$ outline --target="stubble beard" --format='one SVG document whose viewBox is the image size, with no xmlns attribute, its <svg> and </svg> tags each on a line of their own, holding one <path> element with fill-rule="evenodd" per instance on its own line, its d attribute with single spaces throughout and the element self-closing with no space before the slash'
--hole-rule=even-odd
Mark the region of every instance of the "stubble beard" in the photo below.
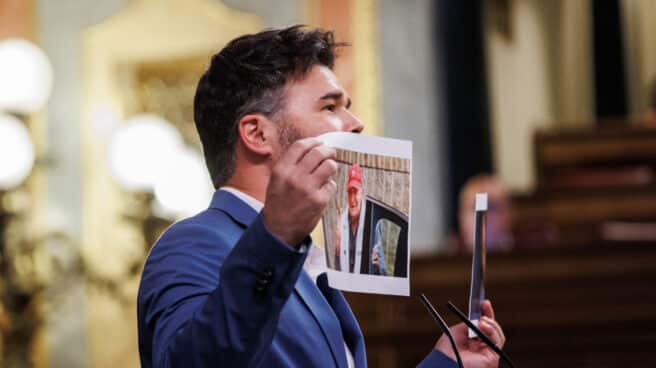
<svg viewBox="0 0 656 368">
<path fill-rule="evenodd" d="M 281 147 L 283 153 L 295 142 L 303 138 L 303 136 L 299 130 L 292 123 L 288 122 L 284 118 L 279 121 L 278 125 L 279 133 L 279 143 Z"/>
</svg>

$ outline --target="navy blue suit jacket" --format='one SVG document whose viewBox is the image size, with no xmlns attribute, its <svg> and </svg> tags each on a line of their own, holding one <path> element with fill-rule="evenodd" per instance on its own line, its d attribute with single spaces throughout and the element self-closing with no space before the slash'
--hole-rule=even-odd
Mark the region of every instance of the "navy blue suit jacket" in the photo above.
<svg viewBox="0 0 656 368">
<path fill-rule="evenodd" d="M 329 287 L 324 274 L 318 277 L 316 285 L 303 269 L 306 254 L 281 242 L 266 229 L 261 217 L 253 209 L 229 192 L 217 191 L 208 210 L 175 224 L 166 231 L 151 250 L 144 268 L 138 298 L 139 349 L 142 367 L 347 367 L 344 341 L 353 354 L 357 368 L 366 367 L 365 345 L 359 326 L 341 292 Z M 420 365 L 428 367 L 455 367 L 454 362 L 435 350 Z"/>
</svg>

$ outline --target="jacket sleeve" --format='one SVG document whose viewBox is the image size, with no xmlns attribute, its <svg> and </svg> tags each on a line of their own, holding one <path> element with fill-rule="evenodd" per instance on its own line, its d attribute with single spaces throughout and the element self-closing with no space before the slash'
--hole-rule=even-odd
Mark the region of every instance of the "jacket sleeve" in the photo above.
<svg viewBox="0 0 656 368">
<path fill-rule="evenodd" d="M 457 363 L 453 360 L 440 351 L 433 349 L 426 357 L 416 368 L 458 368 Z"/>
<path fill-rule="evenodd" d="M 155 291 L 149 295 L 145 316 L 145 323 L 152 332 L 152 361 L 154 367 L 248 367 L 258 365 L 273 340 L 282 308 L 288 299 L 300 274 L 307 253 L 299 251 L 281 242 L 266 229 L 260 215 L 242 235 L 230 251 L 230 240 L 219 238 L 221 244 L 217 244 L 217 234 L 215 229 L 194 224 L 174 233 L 170 240 L 162 239 L 156 246 L 165 249 L 154 256 L 153 271 L 144 270 L 142 288 Z M 217 255 L 212 253 L 217 247 L 223 250 L 217 267 Z"/>
</svg>

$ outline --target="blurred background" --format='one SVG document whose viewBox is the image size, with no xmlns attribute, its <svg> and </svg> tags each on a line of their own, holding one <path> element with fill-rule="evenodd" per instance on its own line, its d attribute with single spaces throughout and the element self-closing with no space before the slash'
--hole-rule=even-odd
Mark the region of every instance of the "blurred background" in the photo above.
<svg viewBox="0 0 656 368">
<path fill-rule="evenodd" d="M 354 99 L 353 108 L 365 123 L 365 133 L 413 140 L 414 146 L 412 225 L 412 298 L 347 294 L 366 336 L 371 367 L 405 367 L 415 365 L 430 349 L 440 333 L 415 296 L 424 291 L 442 313 L 447 299 L 466 308 L 470 272 L 474 193 L 489 192 L 487 290 L 508 337 L 506 349 L 518 367 L 642 367 L 656 364 L 653 348 L 656 338 L 656 81 L 656 2 L 649 0 L 275 0 L 0 0 L 0 367 L 138 367 L 135 298 L 142 264 L 152 243 L 171 222 L 205 208 L 212 193 L 192 119 L 195 86 L 211 55 L 237 35 L 300 23 L 336 30 L 337 38 L 353 44 L 342 52 L 335 71 Z"/>
</svg>

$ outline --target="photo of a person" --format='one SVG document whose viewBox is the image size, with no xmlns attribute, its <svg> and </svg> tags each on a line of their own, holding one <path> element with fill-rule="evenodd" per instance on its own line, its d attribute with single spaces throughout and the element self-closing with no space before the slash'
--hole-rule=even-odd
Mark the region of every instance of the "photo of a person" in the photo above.
<svg viewBox="0 0 656 368">
<path fill-rule="evenodd" d="M 374 246 L 371 255 L 371 261 L 369 267 L 369 274 L 382 275 L 387 275 L 387 270 L 383 248 L 383 234 L 382 227 L 383 223 L 382 221 L 378 221 L 375 228 L 374 237 Z"/>
<path fill-rule="evenodd" d="M 347 182 L 347 211 L 338 208 L 339 220 L 336 227 L 335 234 L 335 270 L 359 274 L 361 271 L 361 266 L 363 246 L 363 232 L 365 217 L 365 212 L 363 208 L 363 200 L 365 196 L 363 182 L 363 173 L 360 164 L 354 164 L 349 167 Z M 377 225 L 376 230 L 376 238 L 378 239 L 373 248 L 370 257 L 370 263 L 365 272 L 377 275 L 387 275 L 385 257 L 381 240 L 380 229 Z"/>
<path fill-rule="evenodd" d="M 335 194 L 330 200 L 322 216 L 323 256 L 325 262 L 328 282 L 331 287 L 346 291 L 409 296 L 410 243 L 409 238 L 410 220 L 412 151 L 410 142 L 388 138 L 350 134 L 329 133 L 320 137 L 328 145 L 335 148 L 337 169 L 333 177 L 336 188 Z"/>
</svg>

